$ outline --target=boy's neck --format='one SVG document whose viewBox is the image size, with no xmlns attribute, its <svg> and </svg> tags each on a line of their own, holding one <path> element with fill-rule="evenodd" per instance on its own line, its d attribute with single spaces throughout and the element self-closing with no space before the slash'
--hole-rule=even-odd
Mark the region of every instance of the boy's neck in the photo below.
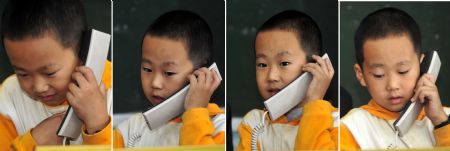
<svg viewBox="0 0 450 151">
<path fill-rule="evenodd" d="M 50 107 L 58 107 L 64 105 L 68 105 L 68 103 L 67 99 L 62 100 L 61 102 L 53 104 L 47 104 L 43 102 L 40 103 L 43 103 L 45 106 Z"/>
<path fill-rule="evenodd" d="M 363 105 L 361 108 L 367 111 L 371 114 L 377 117 L 387 120 L 391 120 L 396 119 L 400 116 L 400 112 L 392 111 L 389 110 L 383 107 L 374 101 L 375 100 L 370 100 L 368 104 L 367 105 Z M 423 119 L 425 116 L 424 110 L 423 112 L 422 110 L 418 118 L 419 119 Z"/>
</svg>

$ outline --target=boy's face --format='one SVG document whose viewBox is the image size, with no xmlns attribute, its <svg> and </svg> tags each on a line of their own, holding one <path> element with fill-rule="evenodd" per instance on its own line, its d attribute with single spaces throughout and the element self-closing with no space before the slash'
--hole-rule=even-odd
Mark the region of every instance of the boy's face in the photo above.
<svg viewBox="0 0 450 151">
<path fill-rule="evenodd" d="M 413 95 L 413 90 L 419 77 L 419 58 L 416 54 L 412 43 L 408 36 L 403 34 L 399 36 L 388 36 L 388 37 L 375 40 L 368 40 L 364 43 L 363 48 L 364 53 L 363 70 L 361 70 L 360 66 L 355 63 L 355 70 L 358 79 L 361 85 L 366 86 L 374 101 L 386 109 L 397 112 L 400 111 Z"/>
<path fill-rule="evenodd" d="M 302 73 L 301 67 L 307 63 L 305 51 L 301 47 L 295 34 L 292 32 L 281 30 L 271 30 L 258 33 L 255 41 L 256 61 L 256 77 L 258 89 L 263 98 L 266 100 L 277 93 L 291 82 Z"/>
<path fill-rule="evenodd" d="M 165 38 L 150 36 L 145 36 L 143 42 L 142 48 L 141 69 L 141 82 L 144 93 L 146 97 L 153 105 L 157 105 L 162 102 L 184 86 L 188 82 L 187 76 L 193 72 L 193 64 L 188 55 L 188 50 L 187 50 L 184 42 Z"/>
<path fill-rule="evenodd" d="M 68 85 L 71 80 L 71 75 L 75 68 L 78 62 L 78 60 L 74 52 L 73 48 L 65 48 L 58 42 L 52 34 L 46 34 L 38 38 L 26 38 L 22 40 L 17 40 L 13 41 L 6 38 L 4 41 L 5 48 L 14 70 L 18 78 L 21 88 L 32 98 L 40 101 L 48 105 L 58 105 L 64 102 L 68 89 Z"/>
</svg>

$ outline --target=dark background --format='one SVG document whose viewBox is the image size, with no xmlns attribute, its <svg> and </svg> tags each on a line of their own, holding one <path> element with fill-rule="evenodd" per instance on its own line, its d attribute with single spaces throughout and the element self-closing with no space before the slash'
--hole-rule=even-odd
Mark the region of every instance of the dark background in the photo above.
<svg viewBox="0 0 450 151">
<path fill-rule="evenodd" d="M 332 101 L 337 108 L 338 88 L 338 7 L 337 0 L 284 0 L 280 1 L 266 0 L 250 0 L 246 1 L 238 0 L 228 0 L 227 3 L 227 91 L 227 107 L 231 107 L 234 116 L 243 116 L 249 111 L 256 108 L 263 109 L 263 100 L 258 93 L 256 82 L 254 50 L 254 42 L 257 30 L 264 22 L 274 15 L 282 11 L 293 9 L 304 12 L 312 17 L 318 25 L 322 33 L 323 51 L 327 52 L 329 55 L 335 70 L 335 74 L 327 95 L 326 99 Z"/>
<path fill-rule="evenodd" d="M 395 7 L 404 11 L 411 15 L 419 25 L 422 36 L 422 45 L 424 51 L 428 51 L 437 50 L 442 61 L 442 65 L 440 70 L 439 77 L 436 82 L 443 105 L 448 106 L 450 105 L 450 94 L 445 92 L 450 89 L 450 79 L 446 78 L 450 75 L 450 64 L 449 66 L 450 52 L 449 50 L 450 46 L 449 39 L 450 41 L 450 3 L 448 2 L 340 2 L 340 19 L 341 47 L 340 51 L 341 63 L 340 61 L 341 69 L 340 73 L 341 75 L 341 86 L 348 90 L 352 97 L 353 103 L 353 107 L 358 107 L 367 103 L 371 98 L 366 88 L 361 86 L 357 80 L 352 66 L 357 62 L 354 55 L 354 43 L 353 38 L 356 30 L 363 18 L 372 12 L 385 7 Z M 341 106 L 348 102 L 345 100 L 341 100 Z"/>
<path fill-rule="evenodd" d="M 209 25 L 213 33 L 213 53 L 212 60 L 216 62 L 223 78 L 224 78 L 221 84 L 211 99 L 213 103 L 217 103 L 220 106 L 224 106 L 225 95 L 224 91 L 225 77 L 225 4 L 223 0 L 171 0 L 167 1 L 155 0 L 114 0 L 113 31 L 114 37 L 113 41 L 114 45 L 114 55 L 113 53 L 114 64 L 113 75 L 114 91 L 113 95 L 114 103 L 114 113 L 143 111 L 148 108 L 150 104 L 143 94 L 140 82 L 140 60 L 142 36 L 147 28 L 156 18 L 169 11 L 182 9 L 191 11 L 201 16 Z"/>
<path fill-rule="evenodd" d="M 88 26 L 89 28 L 93 28 L 109 34 L 111 33 L 111 2 L 107 0 L 82 0 L 82 1 L 84 5 L 85 13 L 87 18 Z M 4 80 L 9 76 L 14 73 L 13 69 L 12 69 L 8 58 L 6 53 L 2 42 L 0 42 L 0 84 Z M 3 10 L 5 5 L 6 5 L 7 0 L 0 0 L 0 14 L 3 14 Z"/>
</svg>

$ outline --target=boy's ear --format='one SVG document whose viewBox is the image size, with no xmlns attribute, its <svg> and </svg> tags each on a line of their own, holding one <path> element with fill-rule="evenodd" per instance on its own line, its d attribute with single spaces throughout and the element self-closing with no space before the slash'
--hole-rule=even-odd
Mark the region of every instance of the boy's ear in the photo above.
<svg viewBox="0 0 450 151">
<path fill-rule="evenodd" d="M 363 77 L 362 69 L 359 65 L 359 64 L 356 63 L 354 66 L 354 70 L 358 81 L 360 82 L 361 86 L 367 87 L 365 86 L 367 86 L 365 81 Z"/>
</svg>

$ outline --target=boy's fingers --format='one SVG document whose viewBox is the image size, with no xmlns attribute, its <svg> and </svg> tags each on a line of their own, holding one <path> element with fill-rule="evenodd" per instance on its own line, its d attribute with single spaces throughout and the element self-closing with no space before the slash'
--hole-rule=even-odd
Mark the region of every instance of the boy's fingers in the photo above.
<svg viewBox="0 0 450 151">
<path fill-rule="evenodd" d="M 81 87 L 87 84 L 88 82 L 82 74 L 83 73 L 77 72 L 75 72 L 72 74 L 72 78 L 77 82 L 77 84 Z"/>
<path fill-rule="evenodd" d="M 416 102 L 417 98 L 417 94 L 419 93 L 414 93 L 413 97 L 411 98 L 411 102 Z"/>
<path fill-rule="evenodd" d="M 79 66 L 81 67 L 77 67 L 78 71 L 82 73 L 85 78 L 86 78 L 89 83 L 93 83 L 97 84 L 97 82 L 93 72 L 90 68 L 83 66 Z"/>
<path fill-rule="evenodd" d="M 420 91 L 419 95 L 419 99 L 421 103 L 423 103 L 428 100 L 426 100 L 427 96 L 429 96 L 429 93 L 426 93 L 429 91 L 425 90 L 421 90 L 423 91 Z"/>
<path fill-rule="evenodd" d="M 315 61 L 316 59 L 316 63 L 314 64 L 318 64 L 320 68 L 324 73 L 328 73 L 328 68 L 326 67 L 326 63 L 320 56 L 314 55 L 312 56 Z"/>
<path fill-rule="evenodd" d="M 424 100 L 428 97 L 432 97 L 432 96 L 434 92 L 435 91 L 437 91 L 433 88 L 431 87 L 427 87 L 423 86 L 425 87 L 420 87 L 416 92 L 417 97 L 416 98 L 417 100 L 418 98 L 420 102 L 423 103 L 427 100 Z"/>
<path fill-rule="evenodd" d="M 310 65 L 312 64 L 308 65 L 308 64 L 303 67 L 303 71 L 305 71 L 310 73 L 314 76 L 312 77 L 316 77 L 320 75 L 320 70 L 317 64 L 314 64 Z"/>
<path fill-rule="evenodd" d="M 420 77 L 420 78 L 416 85 L 415 91 L 418 91 L 416 90 L 422 87 L 436 87 L 435 83 L 431 80 L 429 76 L 423 75 L 425 76 Z"/>
<path fill-rule="evenodd" d="M 80 93 L 80 89 L 73 83 L 70 83 L 68 86 L 69 91 L 73 94 L 75 95 L 76 94 Z"/>
<path fill-rule="evenodd" d="M 197 79 L 197 83 L 201 85 L 204 85 L 205 83 L 205 73 L 203 71 L 199 71 Z"/>
<path fill-rule="evenodd" d="M 420 77 L 416 84 L 415 90 L 416 89 L 417 89 L 421 87 L 422 85 L 423 87 L 423 79 L 422 78 L 424 77 Z"/>
<path fill-rule="evenodd" d="M 312 57 L 316 62 L 317 63 L 322 66 L 323 65 L 325 64 L 323 60 L 320 56 L 314 55 L 312 55 Z"/>
<path fill-rule="evenodd" d="M 423 85 L 424 86 L 435 87 L 435 83 L 434 83 L 433 79 L 429 79 L 433 77 L 427 77 L 425 78 L 424 78 L 422 83 Z"/>
<path fill-rule="evenodd" d="M 326 73 L 325 69 L 318 64 L 316 63 L 308 63 L 307 66 L 313 68 L 311 69 L 318 71 L 316 72 L 322 75 Z M 316 75 L 318 75 L 317 73 Z"/>
<path fill-rule="evenodd" d="M 415 102 L 423 103 L 422 102 L 421 94 L 422 92 L 421 91 L 417 91 L 415 94 L 415 100 L 414 98 Z"/>
<path fill-rule="evenodd" d="M 213 80 L 213 76 L 214 76 L 212 72 L 212 71 L 207 68 L 203 67 L 202 70 L 205 74 L 205 85 L 208 87 L 210 87 L 213 83 L 212 84 Z"/>
<path fill-rule="evenodd" d="M 197 78 L 195 77 L 196 76 L 192 74 L 188 76 L 189 78 L 189 82 L 190 80 L 191 87 L 195 87 L 197 84 Z"/>
<path fill-rule="evenodd" d="M 427 81 L 429 81 L 434 84 L 436 80 L 436 79 L 433 75 L 429 74 L 425 74 L 425 75 L 427 79 Z"/>
<path fill-rule="evenodd" d="M 74 98 L 75 98 L 73 94 L 71 92 L 67 92 L 66 94 L 66 98 L 67 98 L 69 104 L 72 105 L 73 105 L 75 101 Z"/>
<path fill-rule="evenodd" d="M 101 82 L 100 87 L 99 86 L 100 90 L 100 91 L 102 95 L 102 96 L 106 96 L 106 90 L 107 92 L 106 86 L 102 83 L 104 82 Z"/>
<path fill-rule="evenodd" d="M 206 83 L 204 83 L 206 87 L 209 87 L 212 83 L 212 74 L 210 70 L 204 67 L 200 69 L 205 75 L 205 80 L 204 82 Z"/>
</svg>

